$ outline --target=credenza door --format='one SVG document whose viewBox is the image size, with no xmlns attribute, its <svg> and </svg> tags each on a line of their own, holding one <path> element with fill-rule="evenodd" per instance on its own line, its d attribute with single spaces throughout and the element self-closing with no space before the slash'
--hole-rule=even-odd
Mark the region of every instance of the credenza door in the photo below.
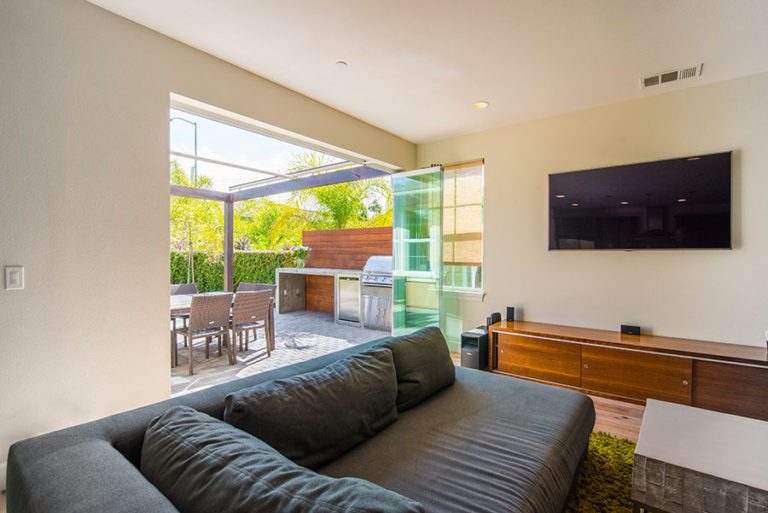
<svg viewBox="0 0 768 513">
<path fill-rule="evenodd" d="M 582 348 L 582 386 L 585 390 L 612 394 L 638 400 L 644 400 L 649 398 L 690 405 L 692 400 L 692 359 L 618 349 L 605 348 L 585 345 Z"/>
<path fill-rule="evenodd" d="M 500 371 L 520 376 L 573 386 L 580 387 L 581 355 L 581 348 L 579 344 L 562 342 L 530 337 L 499 333 L 498 338 L 498 348 L 497 367 Z"/>
</svg>

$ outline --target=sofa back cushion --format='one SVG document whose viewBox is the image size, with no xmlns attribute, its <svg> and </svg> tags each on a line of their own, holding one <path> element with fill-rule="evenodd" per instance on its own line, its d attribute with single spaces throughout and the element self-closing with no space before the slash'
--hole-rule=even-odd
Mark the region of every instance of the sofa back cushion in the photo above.
<svg viewBox="0 0 768 513">
<path fill-rule="evenodd" d="M 382 348 L 373 349 L 338 361 L 318 370 L 284 379 L 275 380 L 233 392 L 226 396 L 224 418 L 227 422 L 265 441 L 296 463 L 311 468 L 317 468 L 337 458 L 356 445 L 366 440 L 396 420 L 398 416 L 396 405 L 397 383 L 391 350 Z"/>
<path fill-rule="evenodd" d="M 245 513 L 273 511 L 284 513 L 339 513 L 343 512 L 402 513 L 424 512 L 418 503 L 366 481 L 350 478 L 336 479 L 321 475 L 293 463 L 262 441 L 232 426 L 186 406 L 176 406 L 152 421 L 145 434 L 141 458 L 141 472 L 183 513 L 222 511 L 233 513 Z"/>
<path fill-rule="evenodd" d="M 392 351 L 398 382 L 397 407 L 400 412 L 415 406 L 437 392 L 450 385 L 455 381 L 455 368 L 445 338 L 438 327 L 428 327 L 410 334 L 391 338 L 382 345 Z"/>
</svg>

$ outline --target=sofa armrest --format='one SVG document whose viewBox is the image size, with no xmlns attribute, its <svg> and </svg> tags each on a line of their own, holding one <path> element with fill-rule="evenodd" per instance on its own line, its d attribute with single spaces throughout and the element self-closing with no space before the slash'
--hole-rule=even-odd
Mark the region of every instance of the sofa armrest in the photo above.
<svg viewBox="0 0 768 513">
<path fill-rule="evenodd" d="M 145 479 L 138 469 L 105 440 L 96 438 L 52 434 L 16 443 L 10 448 L 7 475 L 7 513 L 134 513 L 150 511 L 154 513 L 179 513 L 173 504 Z"/>
</svg>

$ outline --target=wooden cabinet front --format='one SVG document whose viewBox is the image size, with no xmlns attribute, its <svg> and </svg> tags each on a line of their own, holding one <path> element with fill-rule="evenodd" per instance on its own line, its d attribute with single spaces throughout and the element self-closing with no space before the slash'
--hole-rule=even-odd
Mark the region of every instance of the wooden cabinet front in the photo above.
<svg viewBox="0 0 768 513">
<path fill-rule="evenodd" d="M 499 333 L 498 340 L 497 369 L 501 372 L 578 387 L 581 380 L 580 374 L 581 368 L 581 348 L 579 344 L 561 342 L 529 337 Z"/>
<path fill-rule="evenodd" d="M 693 406 L 743 416 L 764 420 L 768 420 L 768 368 L 762 368 L 705 361 L 695 361 L 694 369 Z"/>
<path fill-rule="evenodd" d="M 685 358 L 584 345 L 582 351 L 581 387 L 587 390 L 611 394 L 638 400 L 644 400 L 649 398 L 690 405 L 692 396 L 692 360 Z"/>
</svg>

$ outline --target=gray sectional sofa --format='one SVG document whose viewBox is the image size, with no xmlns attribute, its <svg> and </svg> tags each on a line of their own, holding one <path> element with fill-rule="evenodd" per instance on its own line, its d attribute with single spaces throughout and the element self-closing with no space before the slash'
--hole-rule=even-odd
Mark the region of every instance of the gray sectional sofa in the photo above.
<svg viewBox="0 0 768 513">
<path fill-rule="evenodd" d="M 456 368 L 452 384 L 423 393 L 425 386 L 405 377 L 397 350 L 393 349 L 399 413 L 385 412 L 389 417 L 370 438 L 353 441 L 355 445 L 313 460 L 319 478 L 360 478 L 406 498 L 420 508 L 396 510 L 444 513 L 562 512 L 586 448 L 596 415 L 590 398 L 580 393 L 468 369 Z M 227 417 L 237 427 L 249 431 L 247 419 L 237 423 L 236 403 L 247 406 L 249 390 L 274 389 L 273 383 L 301 384 L 302 379 L 359 357 L 361 353 L 379 353 L 398 339 L 387 338 L 363 344 L 329 355 L 23 441 L 11 446 L 8 463 L 7 513 L 130 512 L 190 512 L 190 505 L 172 501 L 156 487 L 174 453 L 163 454 L 163 441 L 149 436 L 175 411 L 194 416 L 202 412 L 211 424 L 224 426 L 226 397 Z M 428 348 L 419 342 L 418 337 L 445 342 L 438 330 L 429 330 L 410 340 L 412 348 Z M 316 504 L 305 511 L 396 511 L 385 508 L 360 509 L 358 505 L 344 510 Z M 316 426 L 330 419 L 319 419 L 317 408 L 301 421 Z M 226 423 L 227 436 L 258 440 Z M 269 430 L 263 426 L 267 450 L 279 447 L 280 439 L 271 444 Z M 146 433 L 157 449 L 143 448 Z M 286 510 L 265 506 L 259 512 Z M 410 404 L 400 403 L 405 390 Z M 222 506 L 219 511 L 246 511 Z M 437 378 L 446 380 L 444 365 Z M 211 439 L 211 430 L 197 430 Z M 278 404 L 268 411 L 284 411 Z M 156 460 L 152 467 L 142 457 Z M 421 362 L 429 354 L 422 349 Z M 349 485 L 360 481 L 343 479 Z"/>
</svg>

